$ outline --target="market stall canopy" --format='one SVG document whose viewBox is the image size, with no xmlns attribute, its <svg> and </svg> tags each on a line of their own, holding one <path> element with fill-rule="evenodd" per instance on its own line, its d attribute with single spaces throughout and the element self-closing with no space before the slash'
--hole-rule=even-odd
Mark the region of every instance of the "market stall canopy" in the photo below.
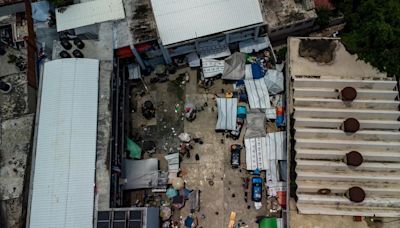
<svg viewBox="0 0 400 228">
<path fill-rule="evenodd" d="M 222 74 L 222 79 L 229 80 L 241 80 L 244 78 L 245 72 L 245 57 L 244 53 L 236 52 L 229 57 L 225 59 L 223 75 Z"/>
<path fill-rule="evenodd" d="M 217 98 L 216 101 L 217 101 L 218 113 L 218 118 L 216 126 L 216 130 L 236 130 L 237 109 L 237 105 L 238 101 L 237 98 Z"/>
<path fill-rule="evenodd" d="M 249 104 L 251 109 L 264 109 L 271 108 L 271 105 L 267 85 L 263 77 L 260 79 L 248 80 L 244 80 L 248 96 Z"/>
</svg>

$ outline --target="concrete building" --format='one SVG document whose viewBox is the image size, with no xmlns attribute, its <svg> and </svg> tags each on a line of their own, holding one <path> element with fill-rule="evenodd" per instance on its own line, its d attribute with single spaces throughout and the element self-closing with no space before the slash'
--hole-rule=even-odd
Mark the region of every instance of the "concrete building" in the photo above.
<svg viewBox="0 0 400 228">
<path fill-rule="evenodd" d="M 312 28 L 317 17 L 314 7 L 313 1 L 305 0 L 301 1 L 289 0 L 260 0 L 263 15 L 265 19 L 266 30 L 269 37 L 273 40 L 286 39 L 289 35 L 304 34 Z"/>
<path fill-rule="evenodd" d="M 296 174 L 296 192 L 297 200 L 296 207 L 300 214 L 394 217 L 400 217 L 400 203 L 398 199 L 400 192 L 400 181 L 399 177 L 400 161 L 398 153 L 400 146 L 399 96 L 398 83 L 395 78 L 390 78 L 347 52 L 339 40 L 320 38 L 288 38 L 287 70 L 288 102 L 288 117 L 292 116 L 293 143 L 291 156 L 295 165 L 292 169 Z M 298 220 L 291 223 L 300 224 Z M 302 219 L 296 215 L 296 219 Z"/>
<path fill-rule="evenodd" d="M 264 21 L 258 0 L 240 1 L 236 0 L 224 1 L 176 1 L 166 4 L 165 1 L 155 0 L 140 1 L 132 0 L 125 0 L 125 7 L 128 24 L 132 32 L 133 40 L 130 46 L 135 57 L 139 65 L 144 68 L 148 65 L 153 65 L 159 63 L 170 63 L 175 62 L 189 54 L 194 53 L 198 54 L 200 58 L 205 57 L 222 57 L 230 55 L 230 49 L 238 49 L 238 43 L 241 41 L 258 38 Z"/>
</svg>

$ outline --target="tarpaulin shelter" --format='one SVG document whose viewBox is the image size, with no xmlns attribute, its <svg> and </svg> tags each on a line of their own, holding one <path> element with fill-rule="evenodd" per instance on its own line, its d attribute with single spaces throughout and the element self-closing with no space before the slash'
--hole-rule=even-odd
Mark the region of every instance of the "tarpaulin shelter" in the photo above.
<svg viewBox="0 0 400 228">
<path fill-rule="evenodd" d="M 265 81 L 262 77 L 262 79 L 246 80 L 244 80 L 248 96 L 249 104 L 251 109 L 264 109 L 269 108 L 271 107 L 268 89 Z"/>
<path fill-rule="evenodd" d="M 238 99 L 236 98 L 217 98 L 216 101 L 217 101 L 218 113 L 218 118 L 216 126 L 216 130 L 236 130 L 237 112 L 237 107 Z"/>
<path fill-rule="evenodd" d="M 277 70 L 271 69 L 269 69 L 266 73 L 264 78 L 266 82 L 268 90 L 270 94 L 276 94 L 280 93 L 284 91 L 284 79 L 283 72 Z"/>
<path fill-rule="evenodd" d="M 246 130 L 245 137 L 246 138 L 263 137 L 266 136 L 265 123 L 265 114 L 261 112 L 250 112 L 252 113 L 247 113 L 247 119 L 246 117 L 247 122 L 247 126 Z"/>
<path fill-rule="evenodd" d="M 135 142 L 130 139 L 126 137 L 126 149 L 129 150 L 129 156 L 132 158 L 140 159 L 141 157 L 141 149 Z"/>
<path fill-rule="evenodd" d="M 201 59 L 202 65 L 203 74 L 204 78 L 209 78 L 214 77 L 224 72 L 224 62 L 223 60 L 219 60 L 211 59 L 205 58 L 207 59 Z"/>
<path fill-rule="evenodd" d="M 239 52 L 235 52 L 234 54 L 229 57 L 225 59 L 223 75 L 222 74 L 222 79 L 231 80 L 241 80 L 244 78 L 245 72 L 245 54 Z"/>
<path fill-rule="evenodd" d="M 269 169 L 273 175 L 273 180 L 278 179 L 278 170 L 277 165 L 279 160 L 286 160 L 286 132 L 282 131 L 282 132 L 269 133 L 264 137 L 245 138 L 246 158 L 246 164 L 247 170 L 254 170 L 256 169 L 265 170 Z"/>
<path fill-rule="evenodd" d="M 254 51 L 257 52 L 261 50 L 266 49 L 269 45 L 270 47 L 270 42 L 268 38 L 269 37 L 262 37 L 255 39 L 251 39 L 240 42 L 239 45 L 240 52 L 245 53 L 253 53 Z"/>
</svg>

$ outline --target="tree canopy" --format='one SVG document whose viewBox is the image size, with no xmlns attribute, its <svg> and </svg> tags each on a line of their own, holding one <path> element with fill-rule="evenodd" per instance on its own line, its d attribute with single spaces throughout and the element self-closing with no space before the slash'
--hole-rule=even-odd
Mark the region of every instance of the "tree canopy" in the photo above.
<svg viewBox="0 0 400 228">
<path fill-rule="evenodd" d="M 346 22 L 345 28 L 341 36 L 344 44 L 351 53 L 357 53 L 359 58 L 369 62 L 380 70 L 385 71 L 390 75 L 400 77 L 400 0 L 337 0 L 334 2 L 337 8 L 344 14 Z"/>
</svg>

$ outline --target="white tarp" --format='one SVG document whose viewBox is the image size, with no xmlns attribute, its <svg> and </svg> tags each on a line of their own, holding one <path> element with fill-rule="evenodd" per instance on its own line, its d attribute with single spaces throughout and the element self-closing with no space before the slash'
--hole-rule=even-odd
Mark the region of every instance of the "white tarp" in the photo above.
<svg viewBox="0 0 400 228">
<path fill-rule="evenodd" d="M 96 0 L 83 3 L 75 4 L 66 7 L 56 8 L 56 25 L 58 32 L 70 29 L 72 29 L 97 23 L 113 20 L 116 20 L 125 18 L 125 13 L 123 4 L 121 0 Z"/>
<path fill-rule="evenodd" d="M 279 131 L 281 132 L 268 133 L 266 137 L 267 141 L 266 140 L 268 152 L 268 159 L 273 160 L 286 160 L 286 132 L 284 131 Z"/>
<path fill-rule="evenodd" d="M 286 154 L 287 156 L 286 147 L 286 132 L 282 131 L 282 132 L 269 133 L 264 137 L 245 138 L 246 160 L 246 164 L 247 170 L 253 170 L 257 169 L 264 170 L 270 170 L 272 177 L 271 177 L 273 181 L 277 181 L 278 177 L 278 160 L 286 160 Z"/>
<path fill-rule="evenodd" d="M 238 102 L 237 98 L 217 98 L 216 101 L 217 101 L 218 113 L 218 118 L 216 126 L 216 130 L 236 130 L 237 114 L 237 104 Z"/>
<path fill-rule="evenodd" d="M 260 79 L 248 80 L 244 80 L 248 96 L 249 104 L 251 109 L 264 109 L 269 108 L 271 107 L 268 89 L 265 81 L 263 77 Z"/>
<path fill-rule="evenodd" d="M 203 74 L 204 78 L 209 78 L 214 77 L 224 72 L 224 62 L 223 60 L 207 59 L 202 59 L 202 66 Z"/>
<path fill-rule="evenodd" d="M 247 170 L 256 170 L 257 168 L 261 170 L 265 170 L 268 169 L 268 166 L 266 137 L 258 137 L 254 138 L 245 138 L 246 160 L 246 164 Z"/>
<path fill-rule="evenodd" d="M 240 52 L 245 53 L 253 53 L 254 51 L 257 52 L 261 50 L 266 49 L 269 45 L 270 47 L 270 42 L 268 37 L 262 37 L 255 39 L 251 39 L 240 42 L 239 45 Z"/>
<path fill-rule="evenodd" d="M 245 72 L 245 57 L 244 53 L 236 52 L 229 57 L 225 59 L 224 70 L 222 77 L 222 79 L 233 80 L 241 80 L 244 78 Z"/>
<path fill-rule="evenodd" d="M 193 52 L 186 55 L 188 63 L 190 67 L 197 67 L 201 66 L 200 58 L 199 57 L 197 53 L 195 52 Z"/>
<path fill-rule="evenodd" d="M 263 137 L 266 136 L 265 123 L 265 114 L 261 112 L 249 112 L 251 113 L 247 113 L 246 119 L 247 123 L 246 133 L 245 134 L 245 138 Z"/>
<path fill-rule="evenodd" d="M 284 81 L 283 72 L 276 70 L 272 69 L 268 69 L 266 73 L 264 78 L 266 82 L 268 90 L 271 95 L 277 94 L 283 92 L 284 88 Z"/>
</svg>

